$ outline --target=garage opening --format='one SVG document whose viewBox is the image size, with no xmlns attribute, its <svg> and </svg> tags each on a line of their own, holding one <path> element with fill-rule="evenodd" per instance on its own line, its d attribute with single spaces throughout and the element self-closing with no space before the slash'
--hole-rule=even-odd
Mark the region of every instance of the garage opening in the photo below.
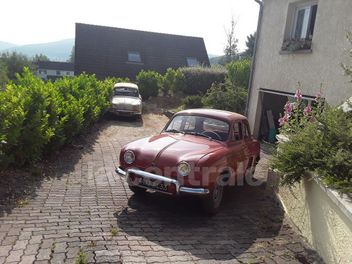
<svg viewBox="0 0 352 264">
<path fill-rule="evenodd" d="M 294 94 L 285 92 L 277 91 L 266 89 L 260 89 L 260 94 L 262 110 L 261 113 L 259 133 L 259 139 L 272 143 L 276 142 L 276 136 L 278 132 L 279 126 L 278 120 L 283 114 L 284 110 L 284 106 L 288 101 L 293 102 L 295 101 Z M 303 103 L 310 106 L 315 97 L 305 95 L 303 97 Z"/>
</svg>

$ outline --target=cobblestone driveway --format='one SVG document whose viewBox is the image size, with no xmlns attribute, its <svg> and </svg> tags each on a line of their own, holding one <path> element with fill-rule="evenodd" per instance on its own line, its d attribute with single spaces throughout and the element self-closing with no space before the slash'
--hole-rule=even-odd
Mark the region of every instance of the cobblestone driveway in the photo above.
<svg viewBox="0 0 352 264">
<path fill-rule="evenodd" d="M 313 263 L 314 253 L 307 249 L 299 236 L 290 227 L 282 211 L 270 193 L 262 187 L 250 187 L 234 189 L 226 194 L 221 212 L 215 217 L 203 216 L 196 199 L 178 199 L 150 193 L 142 198 L 132 195 L 123 179 L 115 175 L 114 169 L 117 164 L 117 156 L 122 145 L 133 139 L 159 132 L 166 120 L 164 116 L 146 115 L 143 122 L 131 122 L 108 119 L 99 124 L 99 129 L 84 139 L 84 147 L 62 150 L 54 163 L 50 177 L 43 181 L 36 192 L 36 196 L 21 207 L 0 211 L 0 263 L 74 263 L 80 250 L 84 252 L 89 262 L 104 263 L 268 263 Z M 259 178 L 266 172 L 263 165 L 256 170 Z"/>
</svg>

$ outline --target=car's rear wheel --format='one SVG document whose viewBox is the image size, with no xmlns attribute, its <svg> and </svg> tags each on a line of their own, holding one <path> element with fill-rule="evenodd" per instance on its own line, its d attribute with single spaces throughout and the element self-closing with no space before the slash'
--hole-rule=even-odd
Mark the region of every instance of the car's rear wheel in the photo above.
<svg viewBox="0 0 352 264">
<path fill-rule="evenodd" d="M 146 189 L 136 186 L 129 185 L 129 189 L 135 194 L 137 195 L 141 195 L 145 193 L 146 191 Z"/>
<path fill-rule="evenodd" d="M 223 196 L 224 187 L 220 185 L 217 183 L 215 183 L 213 190 L 208 196 L 203 199 L 203 209 L 207 214 L 211 215 L 215 215 L 218 211 L 220 207 Z"/>
</svg>

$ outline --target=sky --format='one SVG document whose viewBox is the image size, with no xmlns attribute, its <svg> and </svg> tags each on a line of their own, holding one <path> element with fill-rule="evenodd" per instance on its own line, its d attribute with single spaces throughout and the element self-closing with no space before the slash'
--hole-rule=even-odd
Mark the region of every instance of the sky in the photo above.
<svg viewBox="0 0 352 264">
<path fill-rule="evenodd" d="M 175 1 L 165 0 L 63 0 L 56 1 L 42 0 L 1 0 L 0 33 L 0 41 L 10 42 L 19 45 L 50 42 L 75 37 L 75 22 L 132 29 L 199 37 L 203 37 L 209 54 L 222 55 L 226 40 L 225 29 L 230 27 L 230 23 L 232 16 L 237 22 L 235 34 L 239 41 L 239 50 L 245 50 L 245 37 L 256 30 L 259 7 L 255 0 L 179 0 Z"/>
</svg>

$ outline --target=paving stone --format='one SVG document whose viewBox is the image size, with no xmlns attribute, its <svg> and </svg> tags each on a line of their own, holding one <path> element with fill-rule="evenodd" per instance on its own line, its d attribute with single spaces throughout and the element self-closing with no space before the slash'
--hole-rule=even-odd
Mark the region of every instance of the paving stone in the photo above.
<svg viewBox="0 0 352 264">
<path fill-rule="evenodd" d="M 8 256 L 10 251 L 12 248 L 12 246 L 0 246 L 0 257 L 6 257 Z"/>
<path fill-rule="evenodd" d="M 6 259 L 6 262 L 20 262 L 21 258 L 24 253 L 23 250 L 12 250 L 9 255 Z"/>
<path fill-rule="evenodd" d="M 45 248 L 47 249 L 40 248 L 36 257 L 37 260 L 50 260 L 51 249 L 49 248 Z"/>
<path fill-rule="evenodd" d="M 35 255 L 25 255 L 27 256 L 23 256 L 21 260 L 20 264 L 32 264 L 35 260 Z"/>
</svg>

